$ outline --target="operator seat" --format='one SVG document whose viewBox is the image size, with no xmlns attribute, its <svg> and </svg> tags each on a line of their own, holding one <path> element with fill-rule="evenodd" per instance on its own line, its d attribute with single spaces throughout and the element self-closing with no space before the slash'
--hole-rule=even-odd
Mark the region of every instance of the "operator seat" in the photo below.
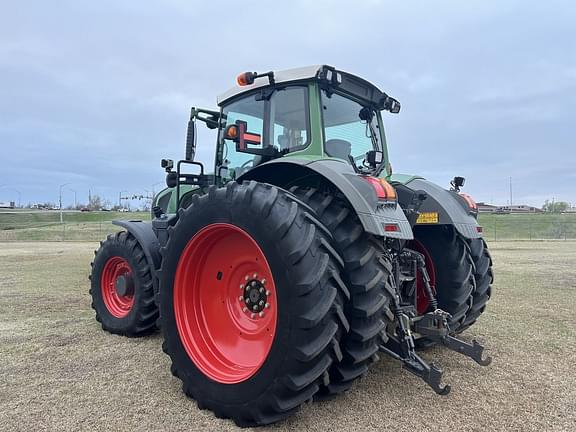
<svg viewBox="0 0 576 432">
<path fill-rule="evenodd" d="M 349 162 L 349 157 L 351 154 L 351 142 L 341 139 L 330 139 L 325 142 L 325 151 L 328 156 L 342 159 Z"/>
</svg>

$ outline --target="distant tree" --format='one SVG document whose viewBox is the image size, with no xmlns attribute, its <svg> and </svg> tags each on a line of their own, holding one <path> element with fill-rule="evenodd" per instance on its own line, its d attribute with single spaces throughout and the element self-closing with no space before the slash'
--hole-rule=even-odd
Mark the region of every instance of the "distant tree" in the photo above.
<svg viewBox="0 0 576 432">
<path fill-rule="evenodd" d="M 102 200 L 100 196 L 93 194 L 95 195 L 90 195 L 88 206 L 89 210 L 100 210 L 102 206 Z"/>
<path fill-rule="evenodd" d="M 112 208 L 112 202 L 108 199 L 102 201 L 102 208 L 104 208 L 108 210 Z"/>
<path fill-rule="evenodd" d="M 46 201 L 48 202 L 40 202 L 36 204 L 37 208 L 40 209 L 50 209 L 57 208 L 57 206 L 54 202 L 50 202 Z"/>
<path fill-rule="evenodd" d="M 545 212 L 560 213 L 565 211 L 570 207 L 569 203 L 561 201 L 556 202 L 552 201 L 546 200 L 542 208 Z"/>
</svg>

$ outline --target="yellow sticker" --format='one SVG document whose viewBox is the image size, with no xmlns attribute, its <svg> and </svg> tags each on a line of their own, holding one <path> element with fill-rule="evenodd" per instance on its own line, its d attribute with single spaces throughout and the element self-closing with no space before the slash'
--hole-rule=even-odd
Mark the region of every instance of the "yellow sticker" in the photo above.
<svg viewBox="0 0 576 432">
<path fill-rule="evenodd" d="M 438 223 L 438 212 L 423 212 L 421 213 L 420 213 L 416 222 L 418 224 L 433 224 Z"/>
</svg>

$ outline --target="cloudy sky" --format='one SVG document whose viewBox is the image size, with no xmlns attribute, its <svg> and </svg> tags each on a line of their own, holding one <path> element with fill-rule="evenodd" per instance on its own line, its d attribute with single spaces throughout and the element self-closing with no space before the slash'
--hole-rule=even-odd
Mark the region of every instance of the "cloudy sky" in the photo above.
<svg viewBox="0 0 576 432">
<path fill-rule="evenodd" d="M 238 73 L 245 70 L 261 71 L 324 63 L 361 75 L 401 101 L 402 113 L 384 116 L 394 172 L 417 173 L 445 186 L 454 174 L 467 177 L 466 191 L 480 201 L 507 204 L 510 176 L 513 180 L 514 202 L 541 205 L 546 198 L 576 202 L 576 11 L 575 2 L 481 1 L 286 1 L 196 2 L 191 0 L 137 1 L 19 1 L 0 4 L 0 186 L 0 201 L 17 198 L 20 190 L 23 203 L 58 199 L 59 184 L 71 183 L 64 188 L 64 205 L 73 203 L 75 189 L 79 201 L 86 201 L 89 189 L 115 202 L 121 189 L 140 194 L 159 189 L 164 176 L 158 161 L 163 157 L 179 158 L 183 155 L 185 131 L 190 106 L 214 107 L 216 96 L 232 86 Z M 200 134 L 198 158 L 211 165 L 215 138 L 210 132 Z"/>
</svg>

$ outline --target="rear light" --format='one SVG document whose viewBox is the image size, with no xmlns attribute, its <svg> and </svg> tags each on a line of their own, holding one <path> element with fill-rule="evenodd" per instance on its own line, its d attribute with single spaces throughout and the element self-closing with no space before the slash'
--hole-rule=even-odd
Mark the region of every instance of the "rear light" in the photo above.
<svg viewBox="0 0 576 432">
<path fill-rule="evenodd" d="M 384 231 L 387 232 L 399 232 L 400 230 L 399 226 L 396 224 L 384 224 Z"/>
<path fill-rule="evenodd" d="M 477 226 L 476 229 L 478 233 L 482 233 L 483 231 L 483 227 L 481 226 Z"/>
<path fill-rule="evenodd" d="M 477 205 L 473 198 L 470 195 L 463 193 L 458 194 L 466 201 L 469 207 L 473 210 L 477 211 L 478 209 Z"/>
<path fill-rule="evenodd" d="M 396 201 L 397 197 L 396 192 L 393 186 L 384 179 L 380 179 L 375 177 L 369 176 L 363 176 L 361 177 L 371 184 L 379 200 Z"/>
</svg>

